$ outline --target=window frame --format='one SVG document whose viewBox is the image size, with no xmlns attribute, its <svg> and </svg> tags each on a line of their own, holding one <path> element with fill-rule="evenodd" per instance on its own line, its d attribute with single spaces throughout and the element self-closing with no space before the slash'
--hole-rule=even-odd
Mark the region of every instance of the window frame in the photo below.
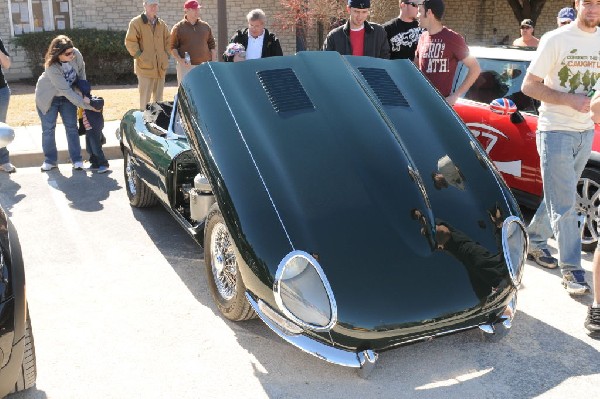
<svg viewBox="0 0 600 399">
<path fill-rule="evenodd" d="M 13 0 L 8 0 L 8 16 L 10 28 L 10 34 L 11 38 L 20 35 L 16 35 L 14 29 L 12 8 Z M 35 32 L 34 28 L 34 22 L 33 7 L 32 0 L 23 0 L 27 2 L 28 14 L 29 19 L 28 22 L 32 29 L 27 33 L 31 33 Z M 53 29 L 43 29 L 43 31 L 56 31 L 54 8 L 53 5 L 56 0 L 46 0 L 50 3 L 49 12 L 50 21 Z M 67 2 L 69 6 L 68 19 L 69 17 L 69 25 L 72 29 L 73 25 L 73 15 L 72 0 L 60 0 Z M 21 35 L 26 33 L 26 32 L 22 32 Z M 41 2 L 44 0 L 38 0 Z"/>
</svg>

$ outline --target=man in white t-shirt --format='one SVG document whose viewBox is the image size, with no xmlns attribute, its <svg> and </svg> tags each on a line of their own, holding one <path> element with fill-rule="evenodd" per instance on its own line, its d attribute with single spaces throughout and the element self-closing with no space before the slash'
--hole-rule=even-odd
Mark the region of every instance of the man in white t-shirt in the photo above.
<svg viewBox="0 0 600 399">
<path fill-rule="evenodd" d="M 600 73 L 600 56 L 599 52 L 600 32 L 597 27 L 600 22 L 600 0 L 576 0 L 575 4 L 578 14 L 575 22 L 549 32 L 542 37 L 534 59 L 530 65 L 522 86 L 522 93 L 541 101 L 536 139 L 540 161 L 544 198 L 528 228 L 530 247 L 528 257 L 544 267 L 553 268 L 560 266 L 563 277 L 562 284 L 570 295 L 583 295 L 591 289 L 585 280 L 585 272 L 581 266 L 581 250 L 580 229 L 576 209 L 576 185 L 590 155 L 594 132 L 594 125 L 590 111 L 590 99 L 588 95 Z M 547 247 L 547 240 L 554 234 L 558 244 L 559 256 L 558 262 L 552 257 Z"/>
</svg>

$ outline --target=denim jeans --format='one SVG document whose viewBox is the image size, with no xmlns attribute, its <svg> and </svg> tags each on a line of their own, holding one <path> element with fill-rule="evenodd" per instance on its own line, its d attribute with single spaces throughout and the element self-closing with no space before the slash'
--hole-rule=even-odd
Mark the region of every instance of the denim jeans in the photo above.
<svg viewBox="0 0 600 399">
<path fill-rule="evenodd" d="M 0 122 L 6 123 L 7 112 L 11 93 L 9 88 L 10 87 L 6 86 L 0 89 Z M 9 162 L 9 153 L 6 147 L 0 147 L 0 165 L 4 164 Z"/>
<path fill-rule="evenodd" d="M 58 114 L 60 114 L 65 128 L 70 159 L 72 163 L 78 162 L 82 161 L 80 141 L 78 133 L 77 120 L 77 109 L 69 100 L 62 96 L 58 97 L 54 97 L 48 112 L 44 115 L 39 108 L 36 108 L 42 124 L 42 146 L 45 157 L 45 162 L 55 165 L 57 164 L 57 151 L 55 137 L 55 131 Z"/>
<path fill-rule="evenodd" d="M 89 155 L 89 159 L 90 163 L 93 167 L 105 166 L 109 166 L 103 151 L 101 141 L 102 131 L 93 129 L 86 132 L 85 136 L 86 140 L 86 150 Z"/>
<path fill-rule="evenodd" d="M 558 244 L 559 256 L 559 265 L 562 272 L 581 269 L 581 240 L 579 223 L 576 211 L 576 185 L 590 155 L 594 133 L 593 129 L 580 132 L 566 131 L 545 131 L 536 133 L 536 140 L 540 161 L 544 197 L 527 229 L 529 236 L 531 249 L 546 249 L 548 239 L 554 235 Z"/>
</svg>

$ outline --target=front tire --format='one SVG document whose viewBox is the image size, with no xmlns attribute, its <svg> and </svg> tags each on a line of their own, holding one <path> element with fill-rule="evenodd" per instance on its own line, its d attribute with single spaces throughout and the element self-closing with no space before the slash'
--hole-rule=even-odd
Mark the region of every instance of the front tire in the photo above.
<svg viewBox="0 0 600 399">
<path fill-rule="evenodd" d="M 226 226 L 222 214 L 215 203 L 210 209 L 207 216 L 204 240 L 204 258 L 206 274 L 212 297 L 220 312 L 228 319 L 235 321 L 241 321 L 253 318 L 256 314 L 245 296 L 246 289 L 240 273 L 239 266 L 243 261 L 239 255 L 234 242 Z"/>
<path fill-rule="evenodd" d="M 597 244 L 599 236 L 598 230 L 600 219 L 600 171 L 586 166 L 577 185 L 577 211 L 578 215 L 583 222 L 581 233 L 582 249 L 589 252 L 594 250 Z"/>
<path fill-rule="evenodd" d="M 19 376 L 11 393 L 23 391 L 34 386 L 36 382 L 37 374 L 36 358 L 34 342 L 29 311 L 27 308 L 27 313 L 24 339 L 23 358 Z"/>
<path fill-rule="evenodd" d="M 158 201 L 157 197 L 139 177 L 136 172 L 132 161 L 131 156 L 127 150 L 123 150 L 124 166 L 124 174 L 126 190 L 129 201 L 132 206 L 139 208 L 150 207 L 156 205 Z"/>
</svg>

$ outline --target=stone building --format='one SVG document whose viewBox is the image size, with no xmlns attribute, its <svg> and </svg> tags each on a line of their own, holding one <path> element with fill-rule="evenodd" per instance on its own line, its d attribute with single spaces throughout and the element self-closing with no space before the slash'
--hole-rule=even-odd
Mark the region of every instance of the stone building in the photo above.
<svg viewBox="0 0 600 399">
<path fill-rule="evenodd" d="M 24 51 L 11 43 L 11 37 L 25 32 L 66 28 L 89 28 L 126 30 L 130 19 L 142 12 L 142 0 L 105 0 L 101 2 L 94 0 L 0 0 L 0 35 L 13 58 L 13 66 L 5 73 L 9 81 L 32 76 L 26 64 Z M 496 31 L 495 37 L 498 41 L 508 34 L 510 44 L 519 34 L 519 23 L 514 16 L 506 0 L 446 0 L 447 11 L 444 23 L 451 28 L 462 33 L 470 44 L 492 44 L 494 37 L 494 27 Z M 284 54 L 293 54 L 296 50 L 295 32 L 278 30 L 274 16 L 282 10 L 279 0 L 227 0 L 227 38 L 231 37 L 237 29 L 246 27 L 245 16 L 250 9 L 259 7 L 263 9 L 269 18 L 267 28 L 276 32 L 281 42 Z M 540 17 L 537 22 L 536 33 L 537 37 L 556 26 L 555 18 L 559 9 L 572 2 L 564 0 L 548 0 Z M 160 0 L 159 15 L 170 27 L 182 18 L 183 0 Z M 374 14 L 371 19 L 376 22 L 384 22 L 397 15 L 397 0 L 376 0 L 372 0 Z M 201 17 L 212 26 L 215 38 L 219 37 L 217 0 L 202 0 Z M 309 41 L 309 49 L 317 49 L 319 36 L 315 31 Z M 378 1 L 387 7 L 376 7 Z"/>
</svg>

